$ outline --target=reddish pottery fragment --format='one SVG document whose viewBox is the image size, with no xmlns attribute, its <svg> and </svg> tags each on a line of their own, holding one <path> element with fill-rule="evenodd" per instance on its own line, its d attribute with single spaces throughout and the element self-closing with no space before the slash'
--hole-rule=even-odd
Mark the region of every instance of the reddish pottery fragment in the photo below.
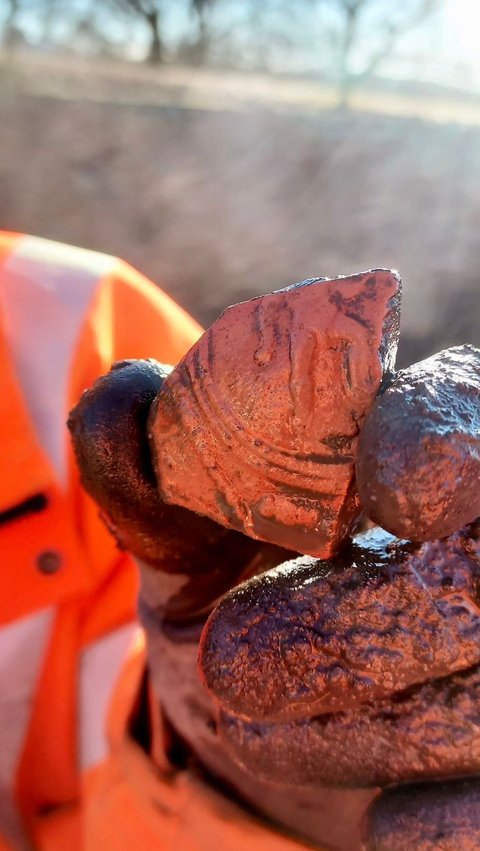
<svg viewBox="0 0 480 851">
<path fill-rule="evenodd" d="M 150 421 L 150 435 L 160 495 L 165 501 L 185 507 L 253 537 L 319 557 L 333 555 L 352 528 L 360 512 L 354 481 L 354 467 L 359 429 L 378 392 L 384 371 L 392 369 L 397 345 L 401 281 L 395 273 L 385 270 L 374 270 L 349 277 L 314 279 L 228 308 L 194 346 L 165 381 L 153 409 Z"/>
</svg>

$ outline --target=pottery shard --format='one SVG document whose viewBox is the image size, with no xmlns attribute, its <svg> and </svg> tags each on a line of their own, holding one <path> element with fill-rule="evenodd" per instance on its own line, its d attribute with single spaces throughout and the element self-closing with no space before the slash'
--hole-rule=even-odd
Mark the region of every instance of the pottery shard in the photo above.
<svg viewBox="0 0 480 851">
<path fill-rule="evenodd" d="M 468 344 L 446 350 L 397 373 L 394 380 L 378 398 L 367 417 L 360 437 L 357 461 L 357 482 L 363 508 L 369 517 L 391 533 L 415 541 L 431 540 L 448 535 L 480 515 L 480 350 Z"/>
<path fill-rule="evenodd" d="M 185 507 L 247 535 L 308 554 L 327 557 L 337 550 L 360 514 L 354 479 L 354 466 L 359 430 L 378 392 L 384 372 L 392 370 L 397 346 L 401 281 L 394 272 L 375 270 L 348 277 L 309 280 L 228 308 L 193 347 L 166 380 L 152 412 L 149 431 L 161 499 Z"/>
</svg>

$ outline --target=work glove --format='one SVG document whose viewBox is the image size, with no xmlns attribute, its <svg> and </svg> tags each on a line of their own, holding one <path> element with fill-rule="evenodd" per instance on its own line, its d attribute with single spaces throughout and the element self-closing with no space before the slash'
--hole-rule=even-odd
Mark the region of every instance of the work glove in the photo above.
<svg viewBox="0 0 480 851">
<path fill-rule="evenodd" d="M 478 406 L 478 354 L 471 348 L 454 353 L 443 365 L 429 364 L 413 374 L 393 374 L 398 331 L 400 283 L 396 274 L 377 270 L 348 278 L 311 281 L 229 308 L 172 372 L 152 361 L 122 362 L 83 396 L 69 421 L 83 481 L 121 547 L 130 549 L 142 562 L 141 612 L 145 623 L 161 620 L 164 631 L 177 636 L 190 627 L 201 640 L 200 669 L 215 712 L 214 735 L 228 756 L 267 786 L 301 787 L 306 799 L 313 789 L 356 788 L 363 806 L 382 786 L 479 772 L 478 742 L 472 729 L 479 657 L 476 597 L 479 563 L 478 524 L 463 525 L 478 515 L 472 478 L 478 475 L 474 416 Z M 455 840 L 466 832 L 480 839 L 471 783 L 443 785 L 433 808 L 423 804 L 433 797 L 425 781 L 421 795 L 394 792 L 377 800 L 369 816 L 366 842 L 369 849 L 434 848 L 431 837 L 447 812 Z M 472 499 L 458 499 L 458 477 L 451 476 L 428 516 L 416 509 L 431 491 L 432 452 L 447 458 L 460 423 L 437 423 L 445 399 L 464 411 L 455 456 Z M 446 386 L 441 405 L 432 408 L 436 433 L 447 437 L 443 445 L 427 440 L 418 425 L 425 413 L 425 385 Z M 325 822 L 324 831 L 304 831 L 342 848 L 359 848 L 356 832 L 350 825 L 338 839 Z M 377 527 L 358 535 L 364 520 L 363 510 L 395 534 L 397 521 L 416 533 L 408 543 Z M 410 845 L 402 813 L 410 807 L 410 820 L 423 825 L 422 844 Z M 454 801 L 459 819 L 450 818 L 449 801 Z M 404 410 L 394 430 L 392 411 Z M 408 486 L 418 472 L 410 503 Z M 415 517 L 426 520 L 415 532 Z M 173 668 L 181 651 L 173 650 Z"/>
</svg>

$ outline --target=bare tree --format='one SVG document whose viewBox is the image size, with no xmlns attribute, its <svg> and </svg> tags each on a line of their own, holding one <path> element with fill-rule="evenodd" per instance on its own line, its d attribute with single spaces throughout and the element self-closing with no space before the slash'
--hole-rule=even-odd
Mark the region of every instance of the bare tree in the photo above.
<svg viewBox="0 0 480 851">
<path fill-rule="evenodd" d="M 162 0 L 110 0 L 110 4 L 122 12 L 133 16 L 143 21 L 148 28 L 149 34 L 149 47 L 147 60 L 152 64 L 157 65 L 163 61 L 164 55 L 164 45 L 162 35 L 161 24 Z"/>
<path fill-rule="evenodd" d="M 2 40 L 4 48 L 9 51 L 14 48 L 20 34 L 18 26 L 18 16 L 22 8 L 20 0 L 7 0 L 6 5 L 6 16 L 4 17 L 2 29 Z"/>
<path fill-rule="evenodd" d="M 210 47 L 211 34 L 210 25 L 210 13 L 217 0 L 190 0 L 189 5 L 190 15 L 194 18 L 197 30 L 195 40 L 192 46 L 192 58 L 199 64 L 204 64 Z"/>
<path fill-rule="evenodd" d="M 336 48 L 336 71 L 339 81 L 341 102 L 346 105 L 352 84 L 370 76 L 388 56 L 401 37 L 422 23 L 439 5 L 442 0 L 403 0 L 399 3 L 387 4 L 378 0 L 312 0 L 312 5 L 331 13 L 335 20 L 329 35 Z M 353 71 L 352 59 L 360 46 L 364 55 L 362 70 Z"/>
</svg>

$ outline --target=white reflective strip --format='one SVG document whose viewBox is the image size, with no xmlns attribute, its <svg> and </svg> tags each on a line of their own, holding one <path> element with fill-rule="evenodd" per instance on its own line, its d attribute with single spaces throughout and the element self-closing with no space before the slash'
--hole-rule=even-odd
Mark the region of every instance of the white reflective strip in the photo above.
<svg viewBox="0 0 480 851">
<path fill-rule="evenodd" d="M 96 642 L 82 652 L 80 667 L 80 707 L 79 744 L 80 764 L 83 771 L 104 759 L 108 751 L 107 732 L 106 727 L 111 698 L 129 649 L 139 628 L 138 624 L 132 623 L 120 628 Z"/>
<path fill-rule="evenodd" d="M 110 273 L 118 262 L 114 257 L 29 236 L 20 240 L 15 250 L 5 263 L 0 288 L 0 297 L 5 315 L 7 337 L 17 375 L 40 441 L 55 468 L 61 484 L 65 481 L 66 440 L 65 422 L 67 385 L 72 358 L 85 313 L 99 279 Z"/>
<path fill-rule="evenodd" d="M 17 815 L 13 809 L 11 793 L 15 780 L 15 773 L 28 727 L 35 691 L 42 667 L 51 631 L 55 608 L 51 607 L 0 628 L 0 798 L 2 805 L 0 812 L 0 831 L 7 832 L 9 820 L 14 825 Z"/>
</svg>

